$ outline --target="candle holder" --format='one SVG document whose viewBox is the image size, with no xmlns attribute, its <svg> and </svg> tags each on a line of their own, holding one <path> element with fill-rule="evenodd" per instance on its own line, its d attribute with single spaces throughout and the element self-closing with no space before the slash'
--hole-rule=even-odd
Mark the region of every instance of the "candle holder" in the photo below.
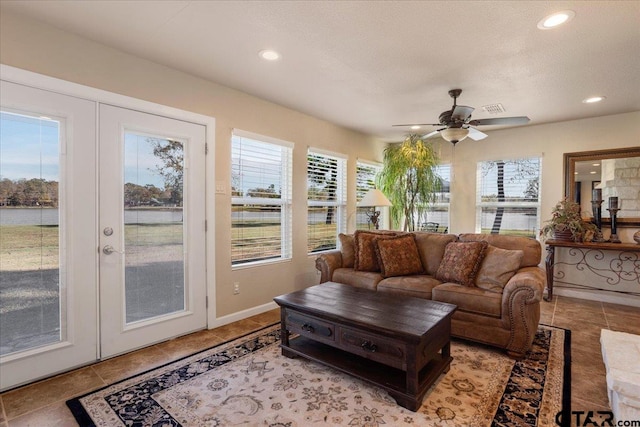
<svg viewBox="0 0 640 427">
<path fill-rule="evenodd" d="M 603 200 L 601 199 L 591 200 L 594 220 L 597 230 L 593 238 L 592 242 L 604 242 L 605 240 L 602 233 L 602 207 L 601 207 Z"/>
<path fill-rule="evenodd" d="M 621 209 L 615 208 L 608 208 L 610 209 L 606 209 L 610 212 L 611 224 L 611 235 L 609 239 L 609 242 L 614 243 L 621 243 L 621 240 L 618 238 L 617 233 L 617 212 Z"/>
</svg>

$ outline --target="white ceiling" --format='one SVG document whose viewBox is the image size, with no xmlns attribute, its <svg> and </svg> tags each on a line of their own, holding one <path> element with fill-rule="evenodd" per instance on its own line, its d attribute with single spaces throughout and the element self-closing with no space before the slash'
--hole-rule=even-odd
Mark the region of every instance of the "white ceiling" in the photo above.
<svg viewBox="0 0 640 427">
<path fill-rule="evenodd" d="M 245 92 L 338 124 L 388 140 L 400 140 L 409 129 L 390 126 L 399 123 L 436 123 L 440 113 L 451 108 L 452 100 L 446 92 L 454 88 L 464 89 L 458 103 L 475 107 L 474 118 L 528 115 L 531 119 L 530 125 L 607 115 L 640 110 L 640 1 L 212 1 L 1 1 L 1 12 L 8 9 L 115 48 Z M 535 26 L 546 15 L 564 9 L 574 10 L 576 16 L 566 25 L 544 32 Z M 272 48 L 283 54 L 280 61 L 268 63 L 258 57 L 259 50 Z M 482 111 L 481 106 L 500 102 L 507 111 L 496 116 Z M 583 98 L 604 94 L 605 102 L 584 105 Z M 492 127 L 479 127 L 485 132 Z M 435 128 L 425 127 L 425 133 Z"/>
</svg>

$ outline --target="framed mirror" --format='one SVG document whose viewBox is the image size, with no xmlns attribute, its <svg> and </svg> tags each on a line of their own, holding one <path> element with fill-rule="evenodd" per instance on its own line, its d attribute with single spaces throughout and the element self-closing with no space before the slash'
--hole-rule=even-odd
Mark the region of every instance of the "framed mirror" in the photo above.
<svg viewBox="0 0 640 427">
<path fill-rule="evenodd" d="M 578 202 L 581 206 L 584 217 L 593 217 L 591 201 L 594 189 L 601 189 L 602 197 L 602 211 L 603 225 L 610 226 L 609 208 L 609 198 L 613 196 L 618 197 L 619 209 L 617 216 L 617 227 L 640 227 L 640 147 L 630 147 L 625 148 L 569 153 L 564 154 L 565 197 Z"/>
</svg>

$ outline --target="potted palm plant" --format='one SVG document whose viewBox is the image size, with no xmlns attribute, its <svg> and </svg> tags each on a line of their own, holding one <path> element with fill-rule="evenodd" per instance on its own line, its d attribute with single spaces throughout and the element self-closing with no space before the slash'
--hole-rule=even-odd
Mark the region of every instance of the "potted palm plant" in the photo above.
<svg viewBox="0 0 640 427">
<path fill-rule="evenodd" d="M 581 215 L 580 204 L 565 198 L 556 204 L 552 211 L 552 216 L 540 230 L 540 236 L 545 239 L 552 238 L 555 240 L 570 241 L 591 241 L 597 231 L 597 227 L 593 224 L 584 220 Z"/>
<path fill-rule="evenodd" d="M 435 199 L 436 193 L 442 186 L 441 178 L 436 174 L 436 167 L 439 161 L 438 156 L 431 143 L 425 142 L 420 135 L 411 134 L 401 143 L 391 145 L 385 149 L 384 155 L 383 168 L 377 177 L 378 188 L 388 197 L 391 203 L 390 214 L 393 228 L 408 231 L 413 231 L 417 228 L 417 224 L 427 208 Z"/>
</svg>

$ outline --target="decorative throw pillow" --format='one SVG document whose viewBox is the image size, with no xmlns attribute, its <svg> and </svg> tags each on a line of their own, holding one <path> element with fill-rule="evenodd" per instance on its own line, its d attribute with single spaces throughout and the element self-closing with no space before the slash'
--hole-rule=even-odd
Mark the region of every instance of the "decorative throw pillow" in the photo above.
<svg viewBox="0 0 640 427">
<path fill-rule="evenodd" d="M 355 248 L 354 235 L 341 233 L 338 236 L 341 244 L 342 262 L 342 267 L 347 268 L 353 268 L 354 264 L 355 254 Z"/>
<path fill-rule="evenodd" d="M 477 274 L 475 284 L 478 288 L 501 293 L 504 287 L 519 268 L 524 255 L 523 250 L 508 250 L 489 245 L 479 270 Z"/>
<path fill-rule="evenodd" d="M 416 274 L 423 274 L 424 270 L 416 242 L 414 236 L 410 234 L 383 239 L 376 240 L 376 253 L 381 272 L 383 277 L 387 277 L 402 276 Z"/>
<path fill-rule="evenodd" d="M 435 275 L 436 279 L 445 282 L 452 282 L 461 284 L 467 286 L 474 286 L 475 282 L 475 278 L 482 262 L 488 243 L 485 241 L 477 242 L 452 242 L 447 244 L 443 258 Z"/>
<path fill-rule="evenodd" d="M 379 272 L 380 271 L 375 250 L 377 239 L 382 239 L 396 236 L 394 232 L 373 232 L 358 230 L 354 234 L 355 251 L 354 268 L 355 270 L 360 271 Z"/>
</svg>

